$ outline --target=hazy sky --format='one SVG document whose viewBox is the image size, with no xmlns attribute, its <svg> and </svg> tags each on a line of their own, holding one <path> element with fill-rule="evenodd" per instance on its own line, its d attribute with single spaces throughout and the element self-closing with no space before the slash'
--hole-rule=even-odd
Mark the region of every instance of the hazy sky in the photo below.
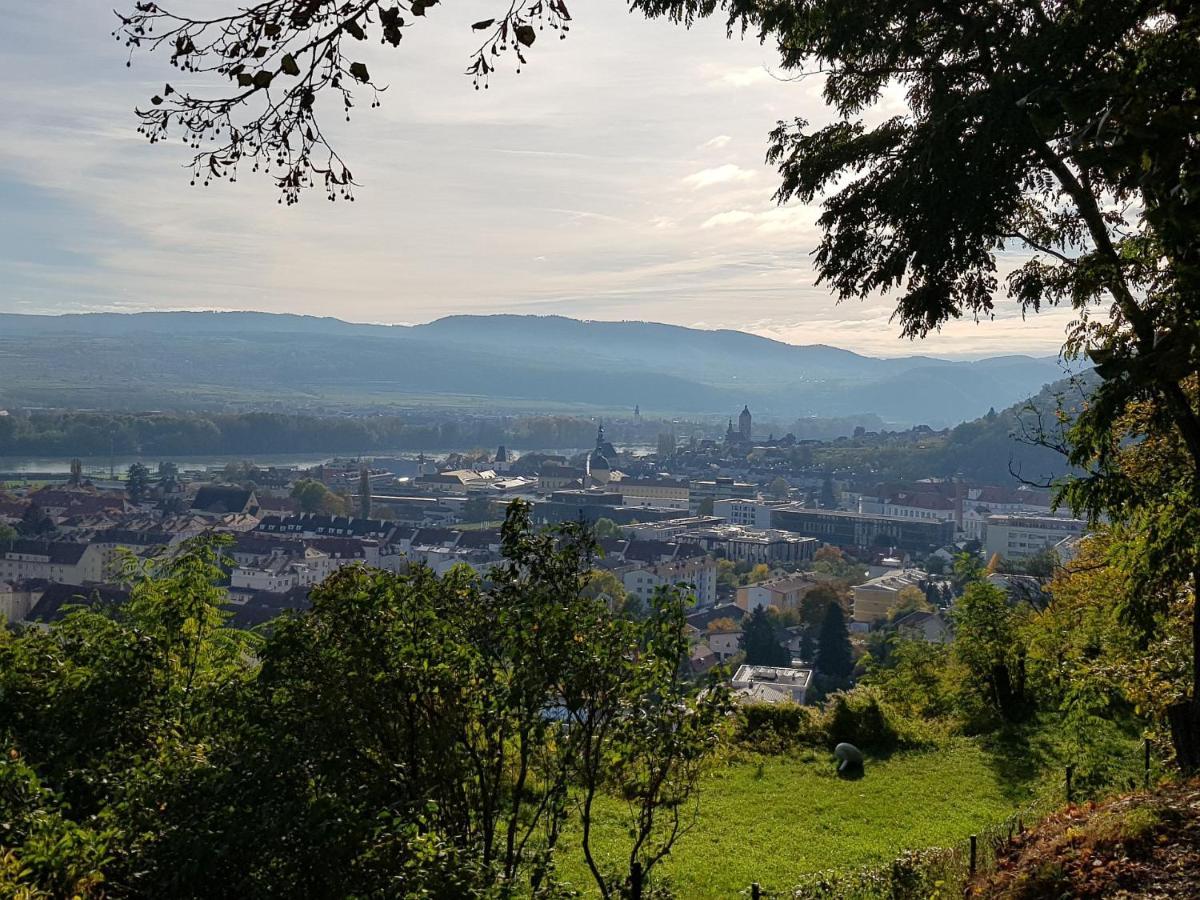
<svg viewBox="0 0 1200 900">
<path fill-rule="evenodd" d="M 773 205 L 774 172 L 762 163 L 767 132 L 780 117 L 826 121 L 818 80 L 786 81 L 775 77 L 774 55 L 753 42 L 730 41 L 714 22 L 691 31 L 631 16 L 617 0 L 575 0 L 575 26 L 566 42 L 543 35 L 521 75 L 502 68 L 487 91 L 475 91 L 462 71 L 474 43 L 469 23 L 500 11 L 495 2 L 444 2 L 407 32 L 399 50 L 372 45 L 364 55 L 376 80 L 390 84 L 381 109 L 360 109 L 337 143 L 361 184 L 356 203 L 328 203 L 317 189 L 294 208 L 277 206 L 274 185 L 245 173 L 237 183 L 191 188 L 182 144 L 147 145 L 136 133 L 132 108 L 178 76 L 164 58 L 140 57 L 126 70 L 124 49 L 110 37 L 113 14 L 93 0 L 14 4 L 0 39 L 0 311 L 31 312 L 205 308 L 299 312 L 367 322 L 419 322 L 454 313 L 553 313 L 593 319 L 638 319 L 752 331 L 796 343 L 827 343 L 878 355 L 968 355 L 1057 351 L 1069 313 L 1044 314 L 1025 322 L 1007 303 L 993 323 L 958 323 L 922 345 L 899 340 L 888 300 L 839 305 L 815 283 L 809 257 L 817 239 L 814 208 Z M 231 9 L 232 0 L 192 0 L 192 9 Z"/>
</svg>

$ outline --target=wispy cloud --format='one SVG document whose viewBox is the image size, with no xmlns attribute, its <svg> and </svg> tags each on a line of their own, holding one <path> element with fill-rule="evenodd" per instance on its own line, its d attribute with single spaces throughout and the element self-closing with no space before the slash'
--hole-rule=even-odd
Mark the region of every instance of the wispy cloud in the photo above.
<svg viewBox="0 0 1200 900">
<path fill-rule="evenodd" d="M 684 184 L 694 189 L 700 189 L 732 182 L 748 181 L 756 177 L 756 173 L 751 170 L 744 169 L 734 164 L 728 164 L 717 167 L 709 168 L 690 174 L 683 179 Z"/>
</svg>

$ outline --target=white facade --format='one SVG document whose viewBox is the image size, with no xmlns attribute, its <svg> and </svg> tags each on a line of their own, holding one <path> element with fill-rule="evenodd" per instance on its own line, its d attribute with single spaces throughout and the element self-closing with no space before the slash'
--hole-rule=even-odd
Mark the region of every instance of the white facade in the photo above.
<svg viewBox="0 0 1200 900">
<path fill-rule="evenodd" d="M 984 546 L 987 558 L 998 553 L 1003 559 L 1020 559 L 1033 556 L 1044 550 L 1054 547 L 1068 537 L 1079 537 L 1086 533 L 1086 524 L 1083 520 L 1040 516 L 1007 516 L 995 515 L 988 517 L 985 523 Z"/>
<path fill-rule="evenodd" d="M 750 527 L 758 529 L 770 529 L 772 525 L 772 511 L 782 504 L 778 502 L 732 498 L 715 500 L 713 504 L 713 515 L 722 519 L 729 524 Z"/>
</svg>

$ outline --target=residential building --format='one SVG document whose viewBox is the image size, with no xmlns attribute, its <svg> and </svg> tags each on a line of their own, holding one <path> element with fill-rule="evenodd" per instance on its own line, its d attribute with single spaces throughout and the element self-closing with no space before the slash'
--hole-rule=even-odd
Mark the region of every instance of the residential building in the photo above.
<svg viewBox="0 0 1200 900">
<path fill-rule="evenodd" d="M 737 498 L 742 499 L 752 499 L 756 497 L 757 487 L 754 483 L 739 482 L 731 477 L 718 477 L 711 480 L 695 480 L 690 483 L 690 508 L 693 513 L 698 512 L 707 500 L 711 500 L 715 507 L 715 503 L 720 500 Z"/>
<path fill-rule="evenodd" d="M 950 625 L 942 611 L 917 610 L 898 618 L 894 623 L 900 636 L 912 640 L 920 640 L 929 643 L 947 643 L 953 638 Z"/>
<path fill-rule="evenodd" d="M 870 624 L 886 619 L 890 611 L 899 602 L 899 595 L 905 588 L 915 587 L 923 591 L 929 575 L 918 569 L 905 569 L 890 572 L 853 587 L 853 602 L 852 619 L 856 622 Z"/>
<path fill-rule="evenodd" d="M 83 584 L 96 583 L 103 580 L 103 554 L 99 548 L 85 543 L 53 542 L 20 539 L 0 544 L 0 581 L 15 582 L 31 579 L 41 579 L 53 583 Z"/>
<path fill-rule="evenodd" d="M 735 601 L 736 605 L 748 613 L 762 607 L 774 607 L 781 610 L 798 608 L 806 595 L 819 586 L 820 582 L 804 576 L 789 576 L 738 587 Z"/>
</svg>

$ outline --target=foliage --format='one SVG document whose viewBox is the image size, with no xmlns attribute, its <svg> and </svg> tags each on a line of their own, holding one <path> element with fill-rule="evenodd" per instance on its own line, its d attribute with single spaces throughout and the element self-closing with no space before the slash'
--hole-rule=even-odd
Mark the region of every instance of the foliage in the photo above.
<svg viewBox="0 0 1200 900">
<path fill-rule="evenodd" d="M 854 660 L 844 613 L 839 603 L 831 603 L 827 607 L 819 628 L 817 639 L 817 666 L 821 673 L 836 681 L 840 681 L 849 677 L 854 668 Z"/>
<path fill-rule="evenodd" d="M 134 463 L 129 466 L 126 476 L 126 492 L 131 502 L 135 504 L 140 503 L 144 498 L 150 487 L 150 474 L 148 469 L 144 464 Z"/>
<path fill-rule="evenodd" d="M 297 481 L 293 486 L 291 496 L 297 503 L 299 510 L 304 513 L 318 513 L 328 515 L 346 515 L 348 511 L 343 500 L 320 481 L 306 478 Z"/>
<path fill-rule="evenodd" d="M 993 714 L 1006 721 L 1018 721 L 1029 712 L 1032 700 L 1027 680 L 1027 647 L 1020 633 L 1021 619 L 1024 613 L 1011 607 L 1004 592 L 993 585 L 977 582 L 970 585 L 951 612 L 956 630 L 953 648 L 954 656 L 964 667 L 961 695 L 968 710 L 974 705 L 980 714 Z"/>
<path fill-rule="evenodd" d="M 742 621 L 742 634 L 739 640 L 740 648 L 745 652 L 745 661 L 749 665 L 788 667 L 791 663 L 791 654 L 779 639 L 777 626 L 765 607 L 759 606 Z"/>
<path fill-rule="evenodd" d="M 26 894 L 152 896 L 404 896 L 490 898 L 522 891 L 550 897 L 557 890 L 553 851 L 569 817 L 585 820 L 596 798 L 622 795 L 630 813 L 624 870 L 593 870 L 602 894 L 615 894 L 635 859 L 649 876 L 692 822 L 701 772 L 715 750 L 729 702 L 718 683 L 700 693 L 677 672 L 687 650 L 683 594 L 664 590 L 641 619 L 620 615 L 588 591 L 597 546 L 583 525 L 536 534 L 524 504 L 512 505 L 502 533 L 504 562 L 484 582 L 465 566 L 439 578 L 420 566 L 401 576 L 356 566 L 343 569 L 312 592 L 312 610 L 276 621 L 263 638 L 227 627 L 221 538 L 196 539 L 173 555 L 127 562 L 132 599 L 115 611 L 76 610 L 48 629 L 0 635 L 0 737 L 10 756 L 0 764 L 0 819 L 6 823 L 2 876 Z"/>
</svg>

